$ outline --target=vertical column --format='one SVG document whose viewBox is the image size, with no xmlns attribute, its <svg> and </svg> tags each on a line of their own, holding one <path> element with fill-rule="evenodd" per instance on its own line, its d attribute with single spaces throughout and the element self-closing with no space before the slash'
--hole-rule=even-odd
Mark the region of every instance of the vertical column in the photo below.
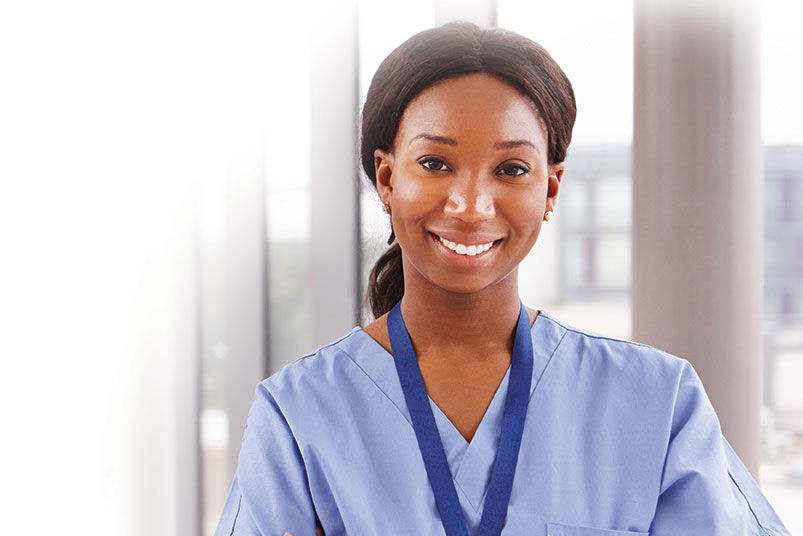
<svg viewBox="0 0 803 536">
<path fill-rule="evenodd" d="M 171 409 L 166 410 L 173 420 L 171 429 L 174 443 L 172 457 L 175 509 L 175 534 L 197 535 L 201 534 L 202 496 L 202 465 L 200 448 L 201 370 L 199 343 L 201 339 L 199 319 L 200 291 L 198 256 L 199 239 L 197 221 L 197 184 L 189 183 L 181 193 L 186 194 L 175 201 L 175 214 L 178 239 L 173 242 L 174 264 L 170 274 L 173 297 L 172 323 L 173 329 L 171 345 L 172 357 L 170 374 L 172 378 L 170 389 Z"/>
<path fill-rule="evenodd" d="M 714 0 L 702 3 L 637 0 L 635 4 L 635 66 L 633 168 L 633 338 L 691 360 L 701 378 L 720 418 L 725 434 L 752 473 L 757 474 L 759 459 L 759 419 L 761 375 L 763 216 L 762 156 L 760 132 L 760 77 L 758 9 L 754 1 Z"/>
<path fill-rule="evenodd" d="M 322 3 L 315 8 L 315 28 L 312 32 L 310 93 L 311 107 L 310 171 L 311 181 L 310 297 L 312 342 L 317 347 L 343 336 L 359 321 L 359 219 L 357 155 L 358 95 L 358 45 L 356 0 L 344 2 Z"/>
<path fill-rule="evenodd" d="M 225 392 L 229 431 L 228 467 L 232 476 L 236 469 L 240 444 L 249 409 L 253 401 L 255 385 L 267 375 L 266 353 L 267 329 L 265 190 L 263 144 L 259 140 L 251 146 L 247 146 L 245 140 L 239 156 L 231 159 L 226 170 L 226 229 L 223 266 L 224 288 L 222 311 L 218 313 L 222 319 L 222 340 L 225 345 L 221 351 L 226 360 Z"/>
</svg>

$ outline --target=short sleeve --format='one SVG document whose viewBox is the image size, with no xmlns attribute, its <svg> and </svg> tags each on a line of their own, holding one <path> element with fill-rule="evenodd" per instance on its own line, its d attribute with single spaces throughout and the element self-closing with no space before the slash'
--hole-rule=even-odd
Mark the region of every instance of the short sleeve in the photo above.
<svg viewBox="0 0 803 536">
<path fill-rule="evenodd" d="M 722 435 L 718 419 L 699 379 L 692 366 L 685 362 L 679 381 L 668 448 L 661 483 L 660 494 L 649 534 L 653 536 L 673 536 L 679 534 L 690 536 L 790 536 L 788 532 L 741 461 Z"/>
<path fill-rule="evenodd" d="M 303 460 L 291 430 L 278 405 L 263 382 L 257 388 L 254 401 L 249 412 L 235 476 L 214 536 L 274 536 L 289 531 L 295 536 L 314 536 L 316 519 Z"/>
</svg>

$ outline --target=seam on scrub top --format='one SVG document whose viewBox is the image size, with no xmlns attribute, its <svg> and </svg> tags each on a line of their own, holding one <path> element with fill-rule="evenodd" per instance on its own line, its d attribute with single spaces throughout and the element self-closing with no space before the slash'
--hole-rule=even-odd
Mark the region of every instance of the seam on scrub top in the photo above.
<svg viewBox="0 0 803 536">
<path fill-rule="evenodd" d="M 338 348 L 338 350 L 348 357 L 351 362 L 373 383 L 379 392 L 383 394 L 387 399 L 397 410 L 403 418 L 408 424 L 412 426 L 411 422 L 402 410 L 393 400 L 381 387 L 360 365 L 349 352 L 342 348 Z"/>
<path fill-rule="evenodd" d="M 308 464 L 303 451 L 298 442 L 298 437 L 288 419 L 278 400 L 267 384 L 264 387 L 268 403 L 273 405 L 279 416 L 289 432 L 293 442 L 296 451 L 301 461 L 301 466 L 306 484 L 306 489 L 310 503 L 317 518 L 317 510 L 313 496 L 313 492 L 310 477 L 308 470 Z"/>
<path fill-rule="evenodd" d="M 653 348 L 648 345 L 625 339 L 607 336 L 599 334 L 595 334 L 576 328 L 564 324 L 560 321 L 552 317 L 548 313 L 544 313 L 547 318 L 564 329 L 571 332 L 591 338 L 624 343 L 630 345 L 646 348 Z"/>
<path fill-rule="evenodd" d="M 533 397 L 542 378 L 551 363 L 552 359 L 568 333 L 568 330 L 565 330 L 563 334 L 553 350 L 550 354 L 544 367 L 536 380 L 531 392 L 528 398 L 528 405 L 529 407 L 529 402 Z"/>
<path fill-rule="evenodd" d="M 238 501 L 238 507 L 232 525 L 231 531 L 229 536 L 233 536 L 236 526 L 236 524 L 240 511 L 242 499 L 242 493 L 240 493 Z"/>
<path fill-rule="evenodd" d="M 475 506 L 471 500 L 467 492 L 456 478 L 452 476 L 452 480 L 456 487 L 462 493 L 469 504 L 474 510 L 475 513 L 480 513 L 480 509 L 484 504 L 484 498 L 488 491 L 488 487 L 487 485 L 479 501 L 479 505 Z"/>
<path fill-rule="evenodd" d="M 678 399 L 680 391 L 680 386 L 683 378 L 683 374 L 687 366 L 692 367 L 689 362 L 682 360 L 684 362 L 679 370 L 676 379 L 674 387 L 674 394 L 671 406 L 673 408 L 667 431 L 666 439 L 664 443 L 664 457 L 660 477 L 657 483 L 657 494 L 653 511 L 653 519 L 657 511 L 661 496 L 666 490 L 663 489 L 664 481 L 666 475 L 667 463 L 670 455 L 669 448 L 673 439 L 672 430 L 675 420 L 675 412 L 677 408 Z"/>
<path fill-rule="evenodd" d="M 740 493 L 745 501 L 758 526 L 764 534 L 768 533 L 759 520 L 751 504 L 747 497 L 744 493 L 736 480 L 730 470 L 727 474 Z"/>
<path fill-rule="evenodd" d="M 359 326 L 355 326 L 355 327 L 345 335 L 335 341 L 320 347 L 314 351 L 300 357 L 292 362 L 296 362 L 304 360 L 311 357 L 314 357 L 320 353 L 321 351 L 340 344 L 344 340 L 353 334 L 358 328 L 361 329 Z M 337 348 L 337 350 L 343 351 L 342 348 Z"/>
</svg>

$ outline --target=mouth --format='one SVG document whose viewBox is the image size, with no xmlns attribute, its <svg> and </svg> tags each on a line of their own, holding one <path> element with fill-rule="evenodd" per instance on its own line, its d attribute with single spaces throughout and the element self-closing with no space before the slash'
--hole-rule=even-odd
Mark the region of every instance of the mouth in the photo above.
<svg viewBox="0 0 803 536">
<path fill-rule="evenodd" d="M 485 243 L 467 244 L 452 241 L 433 233 L 429 233 L 446 248 L 457 255 L 469 257 L 474 257 L 483 255 L 492 249 L 497 243 L 501 242 L 501 239 L 493 240 Z"/>
</svg>

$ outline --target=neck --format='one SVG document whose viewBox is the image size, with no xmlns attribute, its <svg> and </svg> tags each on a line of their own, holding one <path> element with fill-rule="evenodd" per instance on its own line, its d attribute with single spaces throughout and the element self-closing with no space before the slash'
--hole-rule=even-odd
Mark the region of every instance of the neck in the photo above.
<svg viewBox="0 0 803 536">
<path fill-rule="evenodd" d="M 405 291 L 401 307 L 404 320 L 418 356 L 437 355 L 439 359 L 467 362 L 481 361 L 490 356 L 511 352 L 521 305 L 518 294 L 517 275 L 516 270 L 503 280 L 490 287 L 474 293 L 455 293 L 427 284 L 416 278 L 405 278 Z"/>
</svg>

